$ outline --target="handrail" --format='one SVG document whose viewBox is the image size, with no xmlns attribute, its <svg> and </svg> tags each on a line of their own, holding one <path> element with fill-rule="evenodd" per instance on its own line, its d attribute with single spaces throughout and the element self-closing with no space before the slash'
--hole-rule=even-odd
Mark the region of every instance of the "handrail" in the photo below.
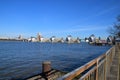
<svg viewBox="0 0 120 80">
<path fill-rule="evenodd" d="M 107 72 L 105 71 L 108 69 L 105 69 L 109 66 L 110 66 L 112 59 L 114 55 L 113 49 L 114 51 L 115 48 L 114 47 L 116 46 L 114 46 L 108 50 L 105 54 L 103 54 L 97 58 L 96 58 L 82 66 L 76 69 L 69 73 L 58 79 L 59 80 L 71 80 L 78 76 L 79 75 L 83 72 L 87 70 L 89 71 L 85 74 L 83 75 L 82 76 L 79 80 L 84 80 L 82 79 L 88 80 L 84 78 L 86 78 L 87 75 L 88 77 L 89 78 L 90 78 L 89 75 L 90 76 L 93 71 L 95 74 L 95 79 L 93 80 L 98 80 L 99 77 L 97 76 L 100 75 L 98 74 L 103 75 L 99 73 L 101 71 L 98 69 L 103 69 L 101 70 L 103 74 L 104 73 L 103 76 L 104 76 L 104 80 L 106 80 L 105 75 L 106 77 Z M 89 70 L 88 69 L 92 67 L 93 65 L 93 68 Z M 87 79 L 90 80 L 91 80 L 91 79 Z"/>
<path fill-rule="evenodd" d="M 89 72 L 82 76 L 79 80 L 83 80 L 85 76 L 89 75 L 97 69 L 97 67 L 93 67 Z"/>
<path fill-rule="evenodd" d="M 96 60 L 92 60 L 92 61 L 88 63 L 83 66 L 82 66 L 79 68 L 78 68 L 71 72 L 62 77 L 62 79 L 66 80 L 70 80 L 74 78 L 74 77 L 78 75 L 87 69 L 92 66 L 96 63 Z"/>
</svg>

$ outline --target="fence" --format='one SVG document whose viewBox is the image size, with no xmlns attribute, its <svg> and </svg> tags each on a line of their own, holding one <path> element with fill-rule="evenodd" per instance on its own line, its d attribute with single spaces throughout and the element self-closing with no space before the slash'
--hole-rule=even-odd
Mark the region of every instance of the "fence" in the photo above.
<svg viewBox="0 0 120 80">
<path fill-rule="evenodd" d="M 69 73 L 58 79 L 59 80 L 106 80 L 106 76 L 109 75 L 110 67 L 111 64 L 114 56 L 115 54 L 115 46 L 114 46 L 110 49 L 104 54 L 95 59 L 80 67 Z"/>
</svg>

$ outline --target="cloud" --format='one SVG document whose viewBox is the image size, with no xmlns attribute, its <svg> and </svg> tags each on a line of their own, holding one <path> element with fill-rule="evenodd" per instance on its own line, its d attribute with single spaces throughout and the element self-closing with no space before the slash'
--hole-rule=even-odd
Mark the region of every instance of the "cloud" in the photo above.
<svg viewBox="0 0 120 80">
<path fill-rule="evenodd" d="M 64 33 L 70 33 L 83 32 L 93 31 L 102 30 L 107 30 L 106 26 L 86 26 L 81 28 L 80 29 L 81 25 L 75 25 L 72 27 L 78 27 L 76 28 L 63 30 L 59 30 L 53 31 L 54 30 L 50 31 L 49 31 L 43 34 L 51 34 Z M 95 17 L 97 17 L 108 13 L 118 8 L 118 6 L 113 6 L 115 7 L 111 7 L 107 9 L 101 11 L 95 14 L 96 15 L 89 16 L 86 18 L 82 19 L 82 21 L 87 21 Z M 109 26 L 108 24 L 107 26 Z"/>
<path fill-rule="evenodd" d="M 93 16 L 95 17 L 106 14 L 107 13 L 112 11 L 113 10 L 117 9 L 119 7 L 115 6 L 116 7 L 112 7 L 104 10 L 100 12 Z"/>
<path fill-rule="evenodd" d="M 80 32 L 81 30 L 81 32 L 85 31 L 89 31 L 98 30 L 105 29 L 102 27 L 90 27 L 90 26 L 86 28 L 82 28 L 69 30 L 66 32 Z"/>
<path fill-rule="evenodd" d="M 97 13 L 95 13 L 95 14 L 90 16 L 90 15 L 82 20 L 82 21 L 86 21 L 91 19 L 105 14 L 110 14 L 108 13 L 120 7 L 116 6 L 113 6 L 115 7 L 112 7 L 102 10 Z"/>
<path fill-rule="evenodd" d="M 83 27 L 81 28 L 72 29 L 62 30 L 50 31 L 49 31 L 43 34 L 50 34 L 63 33 L 71 33 L 82 32 L 86 32 L 100 30 L 105 30 L 106 28 L 107 27 L 99 26 L 100 27 L 96 26 L 98 27 L 88 26 L 84 28 Z"/>
</svg>

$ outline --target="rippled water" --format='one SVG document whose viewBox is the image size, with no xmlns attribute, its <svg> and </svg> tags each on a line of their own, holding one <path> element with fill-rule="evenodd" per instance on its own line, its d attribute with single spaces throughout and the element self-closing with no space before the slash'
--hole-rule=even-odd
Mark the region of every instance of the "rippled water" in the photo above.
<svg viewBox="0 0 120 80">
<path fill-rule="evenodd" d="M 56 43 L 38 43 L 20 42 L 0 42 L 0 80 L 9 80 L 14 78 L 15 79 L 23 79 L 30 76 L 37 74 L 41 72 L 41 65 L 42 61 L 49 60 L 52 62 L 52 67 L 59 70 L 66 71 L 70 71 L 78 67 L 79 67 L 89 61 L 93 59 L 106 52 L 111 46 L 93 46 L 89 45 L 86 43 L 74 44 Z"/>
</svg>

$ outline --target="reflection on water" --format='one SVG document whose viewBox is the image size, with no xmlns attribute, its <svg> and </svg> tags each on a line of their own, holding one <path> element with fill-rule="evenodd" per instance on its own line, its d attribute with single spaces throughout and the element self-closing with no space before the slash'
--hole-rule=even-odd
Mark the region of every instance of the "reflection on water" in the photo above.
<svg viewBox="0 0 120 80">
<path fill-rule="evenodd" d="M 106 52 L 111 46 L 93 46 L 89 45 L 86 43 L 74 44 L 56 43 L 37 43 L 19 42 L 0 42 L 0 80 L 6 79 L 6 80 L 14 78 L 15 79 L 22 79 L 30 76 L 33 75 L 37 74 L 41 72 L 41 65 L 42 61 L 48 60 L 52 61 L 52 64 L 53 68 L 64 71 L 70 71 L 84 64 L 90 60 L 91 60 Z"/>
</svg>

